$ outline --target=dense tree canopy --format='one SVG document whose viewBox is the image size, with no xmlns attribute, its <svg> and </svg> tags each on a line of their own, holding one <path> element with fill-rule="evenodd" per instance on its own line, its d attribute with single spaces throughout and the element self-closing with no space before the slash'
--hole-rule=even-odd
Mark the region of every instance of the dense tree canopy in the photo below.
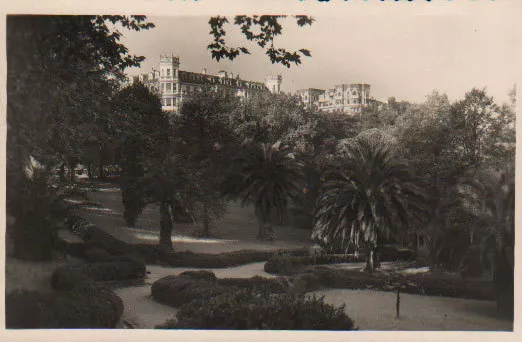
<svg viewBox="0 0 522 342">
<path fill-rule="evenodd" d="M 154 26 L 141 16 L 7 16 L 7 60 L 8 66 L 7 85 L 8 101 L 7 112 L 8 134 L 7 144 L 12 152 L 8 159 L 8 165 L 22 166 L 29 155 L 33 155 L 46 164 L 53 164 L 57 162 L 77 161 L 80 156 L 80 150 L 88 142 L 99 139 L 100 130 L 96 129 L 96 121 L 108 114 L 111 95 L 115 85 L 112 80 L 122 75 L 122 71 L 129 66 L 138 66 L 144 57 L 130 55 L 125 47 L 119 42 L 121 35 L 120 31 L 110 29 L 108 24 L 119 24 L 125 28 L 140 31 Z"/>
<path fill-rule="evenodd" d="M 192 192 L 191 196 L 194 202 L 194 215 L 203 225 L 205 235 L 208 235 L 211 222 L 222 217 L 226 211 L 227 205 L 227 199 L 224 195 L 223 184 L 225 180 L 227 170 L 237 151 L 240 141 L 234 129 L 231 113 L 237 104 L 237 99 L 226 97 L 210 91 L 206 91 L 193 94 L 184 100 L 179 113 L 172 117 L 173 133 L 173 144 L 170 153 L 178 156 L 183 167 L 187 172 Z"/>
</svg>

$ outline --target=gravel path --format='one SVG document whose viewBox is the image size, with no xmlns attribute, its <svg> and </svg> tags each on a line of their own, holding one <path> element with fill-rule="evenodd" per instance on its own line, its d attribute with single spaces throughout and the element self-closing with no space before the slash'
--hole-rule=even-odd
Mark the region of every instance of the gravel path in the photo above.
<svg viewBox="0 0 522 342">
<path fill-rule="evenodd" d="M 396 320 L 396 293 L 370 290 L 358 290 L 331 289 L 312 292 L 318 296 L 324 296 L 326 302 L 336 305 L 346 304 L 345 311 L 354 321 L 361 330 L 398 330 L 421 331 L 437 330 L 450 331 L 509 331 L 513 329 L 513 322 L 495 317 L 496 303 L 489 301 L 405 294 L 400 294 L 400 318 Z"/>
</svg>

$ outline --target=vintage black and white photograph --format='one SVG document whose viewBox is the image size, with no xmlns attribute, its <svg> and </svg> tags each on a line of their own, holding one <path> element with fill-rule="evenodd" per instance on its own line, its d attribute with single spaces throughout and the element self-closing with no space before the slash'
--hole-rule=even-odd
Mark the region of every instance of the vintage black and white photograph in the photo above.
<svg viewBox="0 0 522 342">
<path fill-rule="evenodd" d="M 464 15 L 350 16 L 339 13 L 218 13 L 210 15 L 52 14 L 6 14 L 6 85 L 5 328 L 10 329 L 310 330 L 321 331 L 513 331 L 515 300 L 515 177 L 517 72 L 520 68 L 520 35 L 511 16 Z"/>
</svg>

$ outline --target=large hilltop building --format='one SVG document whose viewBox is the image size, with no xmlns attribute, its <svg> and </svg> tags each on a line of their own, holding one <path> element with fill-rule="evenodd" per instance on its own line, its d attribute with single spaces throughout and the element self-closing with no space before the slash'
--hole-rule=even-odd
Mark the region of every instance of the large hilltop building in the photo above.
<svg viewBox="0 0 522 342">
<path fill-rule="evenodd" d="M 135 76 L 130 76 L 128 80 L 131 84 L 138 81 L 144 83 L 150 90 L 159 94 L 161 98 L 163 109 L 171 111 L 177 111 L 183 99 L 183 97 L 194 91 L 200 91 L 207 88 L 226 94 L 246 98 L 257 92 L 270 91 L 274 93 L 280 92 L 282 79 L 281 75 L 269 76 L 266 78 L 265 83 L 259 82 L 242 80 L 238 75 L 234 75 L 225 71 L 220 71 L 215 75 L 208 74 L 205 68 L 199 73 L 179 70 L 180 60 L 178 56 L 170 55 L 160 55 L 160 68 L 148 73 Z"/>
<path fill-rule="evenodd" d="M 327 90 L 312 88 L 297 90 L 297 95 L 299 95 L 306 106 L 312 107 L 313 106 L 321 110 L 332 112 L 336 111 L 351 114 L 357 114 L 361 112 L 364 107 L 369 105 L 374 100 L 370 98 L 370 85 L 362 83 L 352 83 L 348 84 L 344 84 L 336 85 L 332 88 Z"/>
</svg>

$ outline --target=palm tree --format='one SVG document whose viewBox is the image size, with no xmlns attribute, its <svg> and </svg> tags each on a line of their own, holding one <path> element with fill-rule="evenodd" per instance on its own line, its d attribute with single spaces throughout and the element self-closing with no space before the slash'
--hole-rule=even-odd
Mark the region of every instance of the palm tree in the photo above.
<svg viewBox="0 0 522 342">
<path fill-rule="evenodd" d="M 326 175 L 324 184 L 316 205 L 316 212 L 312 238 L 322 241 L 327 244 L 340 241 L 343 245 L 351 243 L 355 244 L 357 251 L 360 239 L 368 244 L 369 250 L 367 261 L 367 270 L 372 272 L 374 268 L 374 254 L 382 238 L 398 237 L 399 233 L 406 231 L 415 221 L 421 221 L 426 213 L 425 204 L 425 195 L 410 172 L 408 166 L 400 162 L 396 154 L 383 143 L 374 144 L 370 139 L 356 139 L 351 145 L 344 146 L 345 154 L 339 161 L 338 166 Z"/>
<path fill-rule="evenodd" d="M 270 216 L 274 209 L 279 218 L 286 212 L 290 198 L 296 198 L 302 190 L 303 182 L 302 164 L 290 150 L 287 146 L 282 146 L 280 141 L 273 144 L 269 144 L 247 141 L 243 145 L 239 154 L 235 159 L 231 175 L 228 182 L 228 192 L 240 199 L 242 206 L 253 204 L 255 208 L 255 212 L 259 225 L 258 239 L 274 240 L 274 236 Z"/>
<path fill-rule="evenodd" d="M 515 167 L 513 163 L 505 167 L 504 171 L 477 171 L 469 172 L 459 186 L 460 193 L 465 198 L 466 208 L 485 224 L 486 229 L 481 231 L 483 252 L 489 247 L 493 247 L 495 252 L 494 279 L 497 295 L 497 307 L 500 313 L 512 317 L 514 309 L 514 257 L 515 235 Z"/>
</svg>

